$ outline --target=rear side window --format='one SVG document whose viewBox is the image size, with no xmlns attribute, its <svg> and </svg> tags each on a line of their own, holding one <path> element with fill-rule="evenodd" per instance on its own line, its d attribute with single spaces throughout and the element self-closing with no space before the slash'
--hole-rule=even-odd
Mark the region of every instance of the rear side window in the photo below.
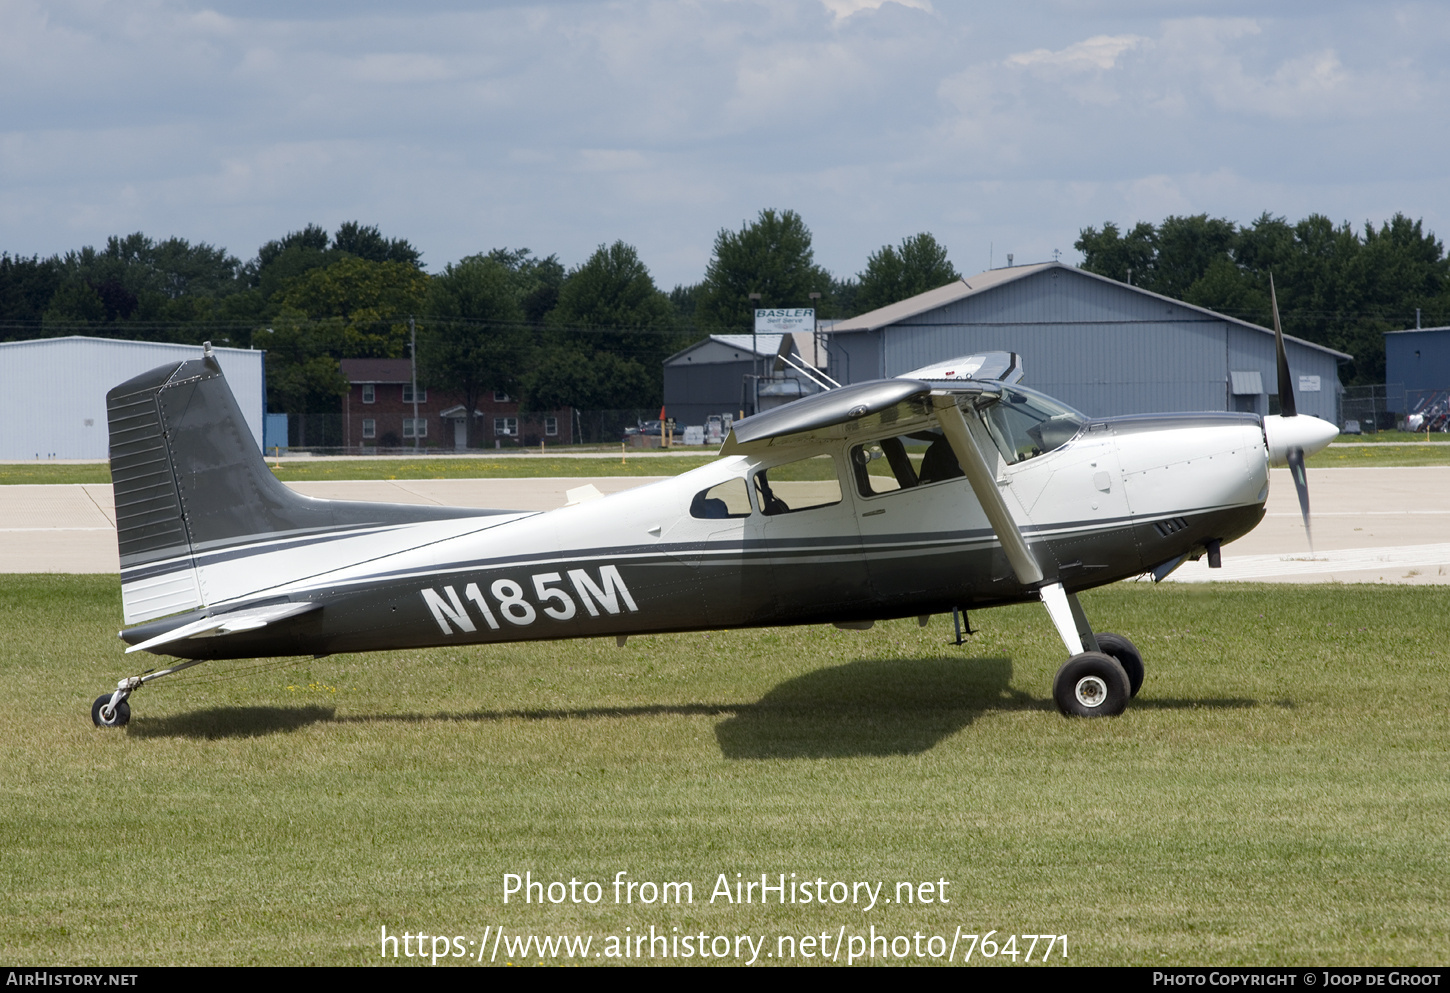
<svg viewBox="0 0 1450 993">
<path fill-rule="evenodd" d="M 913 488 L 964 476 L 946 437 L 938 432 L 924 432 L 916 435 L 895 437 L 856 446 L 851 449 L 850 458 L 858 493 L 867 497 Z"/>
<path fill-rule="evenodd" d="M 726 519 L 747 517 L 752 513 L 745 479 L 736 478 L 699 492 L 693 499 L 690 509 L 691 517 L 702 519 Z"/>
<path fill-rule="evenodd" d="M 771 467 L 755 474 L 754 479 L 757 501 L 762 513 L 769 516 L 805 511 L 841 503 L 842 495 L 834 457 L 830 455 L 821 455 Z"/>
</svg>

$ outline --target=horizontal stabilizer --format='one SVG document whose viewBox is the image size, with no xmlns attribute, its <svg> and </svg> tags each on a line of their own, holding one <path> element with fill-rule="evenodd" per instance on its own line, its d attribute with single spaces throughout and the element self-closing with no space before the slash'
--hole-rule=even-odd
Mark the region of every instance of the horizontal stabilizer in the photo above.
<svg viewBox="0 0 1450 993">
<path fill-rule="evenodd" d="M 182 640 L 220 637 L 258 629 L 297 616 L 321 609 L 321 604 L 316 602 L 275 604 L 243 609 L 216 615 L 188 623 L 126 649 L 127 653 L 150 650 Z"/>
</svg>

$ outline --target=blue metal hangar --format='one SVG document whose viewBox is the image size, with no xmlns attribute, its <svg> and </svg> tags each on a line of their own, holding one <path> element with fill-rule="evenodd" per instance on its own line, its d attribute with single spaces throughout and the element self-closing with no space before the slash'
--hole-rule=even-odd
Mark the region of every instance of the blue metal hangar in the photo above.
<svg viewBox="0 0 1450 993">
<path fill-rule="evenodd" d="M 1394 387 L 1388 398 L 1389 408 L 1403 414 L 1412 411 L 1419 401 L 1432 394 L 1450 391 L 1450 326 L 1412 329 L 1385 333 L 1386 361 L 1386 382 Z"/>
<path fill-rule="evenodd" d="M 959 356 L 997 350 L 1018 352 L 1024 368 L 1023 385 L 1047 393 L 1093 417 L 1155 412 L 1238 411 L 1266 414 L 1278 411 L 1274 331 L 1056 262 L 989 270 L 823 329 L 830 355 L 829 374 L 844 384 L 892 376 Z M 1351 355 L 1286 336 L 1288 360 L 1297 385 L 1297 410 L 1337 424 L 1341 390 L 1336 368 Z"/>
</svg>

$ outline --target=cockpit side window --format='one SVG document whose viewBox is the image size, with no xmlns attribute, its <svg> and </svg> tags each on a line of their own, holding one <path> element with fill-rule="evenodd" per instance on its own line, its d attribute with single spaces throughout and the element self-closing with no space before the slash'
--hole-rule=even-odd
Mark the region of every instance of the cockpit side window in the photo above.
<svg viewBox="0 0 1450 993">
<path fill-rule="evenodd" d="M 1078 434 L 1087 419 L 1079 413 L 1044 395 L 1014 387 L 1005 389 L 1000 401 L 989 406 L 982 412 L 989 434 L 1007 464 L 1014 464 L 1060 448 Z"/>
<path fill-rule="evenodd" d="M 750 516 L 751 508 L 747 487 L 744 478 L 735 478 L 716 485 L 696 494 L 689 509 L 692 517 L 702 519 L 725 519 L 744 518 Z"/>
<path fill-rule="evenodd" d="M 757 503 L 762 513 L 768 516 L 798 512 L 841 503 L 842 495 L 834 457 L 830 455 L 819 455 L 810 458 L 771 467 L 757 472 L 754 477 Z"/>
</svg>

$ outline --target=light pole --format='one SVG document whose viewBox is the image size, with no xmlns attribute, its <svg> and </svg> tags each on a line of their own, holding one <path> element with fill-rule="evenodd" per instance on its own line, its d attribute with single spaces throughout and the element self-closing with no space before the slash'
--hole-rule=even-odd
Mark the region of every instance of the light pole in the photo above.
<svg viewBox="0 0 1450 993">
<path fill-rule="evenodd" d="M 418 414 L 417 376 L 416 363 L 416 330 L 414 318 L 410 315 L 409 319 L 410 335 L 410 355 L 411 367 L 413 428 L 416 454 L 419 449 Z"/>
</svg>

